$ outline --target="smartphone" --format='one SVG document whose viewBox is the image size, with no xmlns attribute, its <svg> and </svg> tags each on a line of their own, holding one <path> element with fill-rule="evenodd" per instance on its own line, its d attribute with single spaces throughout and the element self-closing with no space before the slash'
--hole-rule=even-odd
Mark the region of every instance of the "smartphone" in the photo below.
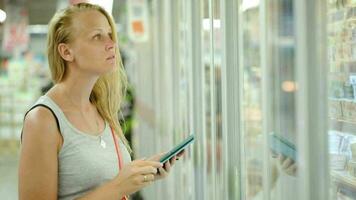
<svg viewBox="0 0 356 200">
<path fill-rule="evenodd" d="M 194 135 L 191 135 L 189 136 L 179 144 L 176 146 L 170 151 L 163 156 L 162 157 L 160 160 L 161 163 L 165 163 L 166 162 L 170 159 L 175 156 L 183 150 L 190 144 L 194 141 Z"/>
<path fill-rule="evenodd" d="M 290 142 L 281 136 L 275 134 L 271 134 L 270 136 L 269 134 L 269 146 L 272 151 L 277 154 L 281 154 L 286 157 L 290 158 L 294 161 L 296 161 L 297 156 L 297 152 L 294 144 Z"/>
</svg>

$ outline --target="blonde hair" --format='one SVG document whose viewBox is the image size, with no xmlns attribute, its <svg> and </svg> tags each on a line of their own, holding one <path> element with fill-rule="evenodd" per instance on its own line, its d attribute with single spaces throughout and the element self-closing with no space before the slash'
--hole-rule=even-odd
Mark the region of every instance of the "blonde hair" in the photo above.
<svg viewBox="0 0 356 200">
<path fill-rule="evenodd" d="M 118 41 L 117 33 L 114 21 L 112 18 L 102 7 L 86 3 L 79 3 L 56 13 L 52 18 L 49 24 L 49 29 L 47 41 L 47 48 L 48 60 L 53 82 L 58 83 L 63 80 L 66 70 L 66 62 L 60 55 L 58 51 L 58 45 L 61 43 L 67 43 L 72 41 L 72 21 L 75 14 L 84 11 L 95 10 L 100 12 L 107 18 L 112 30 L 112 39 L 116 44 Z M 117 65 L 116 69 L 112 72 L 102 76 L 96 82 L 90 95 L 90 100 L 97 108 L 102 117 L 108 122 L 115 132 L 123 142 L 129 151 L 132 152 L 120 126 L 118 113 L 127 88 L 127 78 L 123 66 L 119 50 L 117 48 L 116 53 L 116 61 Z"/>
</svg>

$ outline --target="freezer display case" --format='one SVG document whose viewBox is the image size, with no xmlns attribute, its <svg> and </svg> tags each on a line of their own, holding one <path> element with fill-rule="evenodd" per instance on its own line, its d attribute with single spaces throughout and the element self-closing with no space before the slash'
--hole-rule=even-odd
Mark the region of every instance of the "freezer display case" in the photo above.
<svg viewBox="0 0 356 200">
<path fill-rule="evenodd" d="M 297 172 L 298 165 L 297 154 L 297 143 L 295 95 L 296 88 L 295 73 L 295 43 L 293 1 L 287 0 L 265 1 L 240 1 L 239 8 L 239 58 L 241 102 L 241 125 L 240 133 L 242 142 L 241 147 L 242 199 L 300 199 L 297 188 L 298 177 Z"/>
<path fill-rule="evenodd" d="M 330 72 L 329 76 L 336 76 L 335 80 L 330 81 L 329 90 L 333 96 L 326 97 L 326 82 L 327 57 L 324 53 L 326 41 L 324 27 L 325 1 L 295 0 L 273 0 L 269 1 L 253 0 L 206 0 L 192 1 L 188 0 L 172 1 L 154 0 L 150 2 L 151 15 L 150 41 L 145 44 L 137 44 L 138 59 L 136 80 L 138 106 L 137 110 L 136 147 L 139 156 L 148 155 L 170 147 L 190 133 L 196 133 L 196 140 L 191 150 L 182 164 L 178 164 L 172 176 L 163 182 L 146 189 L 142 192 L 145 197 L 151 199 L 208 199 L 269 200 L 327 200 L 329 192 L 344 195 L 345 187 L 349 189 L 353 179 L 346 179 L 342 183 L 340 177 L 348 173 L 347 169 L 351 168 L 352 130 L 353 117 L 352 99 L 350 93 L 353 89 L 353 77 L 346 77 L 347 84 L 340 83 L 340 77 L 345 71 Z M 338 58 L 347 48 L 329 44 L 329 48 Z M 330 120 L 335 128 L 328 130 L 326 98 L 329 100 Z M 333 187 L 330 191 L 328 160 L 329 156 Z M 336 7 L 327 9 L 328 13 L 341 8 L 338 2 Z M 330 137 L 330 156 L 328 153 L 327 141 Z M 329 31 L 331 39 L 337 35 Z M 344 6 L 353 2 L 342 1 Z M 347 46 L 352 53 L 351 43 Z"/>
<path fill-rule="evenodd" d="M 329 143 L 330 170 L 331 184 L 331 191 L 330 195 L 331 199 L 356 199 L 356 119 L 356 53 L 356 1 L 350 0 L 345 1 L 329 0 L 327 3 L 327 31 L 328 59 L 329 67 L 328 74 L 329 82 L 328 87 L 329 129 L 328 133 Z"/>
</svg>

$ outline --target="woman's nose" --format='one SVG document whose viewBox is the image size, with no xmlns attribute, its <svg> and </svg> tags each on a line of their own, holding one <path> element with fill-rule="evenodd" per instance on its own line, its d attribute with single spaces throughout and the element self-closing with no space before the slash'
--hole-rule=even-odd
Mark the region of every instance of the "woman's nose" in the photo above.
<svg viewBox="0 0 356 200">
<path fill-rule="evenodd" d="M 108 52 L 108 50 L 112 50 L 115 49 L 116 45 L 116 43 L 111 39 L 109 39 L 106 44 L 105 48 Z"/>
</svg>

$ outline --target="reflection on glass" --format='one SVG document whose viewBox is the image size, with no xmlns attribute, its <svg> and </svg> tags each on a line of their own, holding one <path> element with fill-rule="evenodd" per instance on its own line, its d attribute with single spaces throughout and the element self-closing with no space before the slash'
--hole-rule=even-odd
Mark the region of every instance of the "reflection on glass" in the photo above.
<svg viewBox="0 0 356 200">
<path fill-rule="evenodd" d="M 244 178 L 243 183 L 246 199 L 258 199 L 262 192 L 263 176 L 263 157 L 260 156 L 263 155 L 262 134 L 262 123 L 261 114 L 262 110 L 261 103 L 261 77 L 260 54 L 260 46 L 259 13 L 258 6 L 252 6 L 244 1 L 242 2 L 243 12 L 241 15 L 241 21 L 240 28 L 242 36 L 242 48 L 239 49 L 241 53 L 240 57 L 243 68 L 241 72 L 243 74 L 242 87 L 242 111 L 243 117 L 241 115 L 243 131 L 242 129 L 243 139 L 242 144 L 244 144 L 242 152 L 244 153 L 242 161 L 242 173 Z"/>
<path fill-rule="evenodd" d="M 202 9 L 203 7 L 202 20 L 202 52 L 204 80 L 204 103 L 205 125 L 205 130 L 207 158 L 207 181 L 208 187 L 206 191 L 209 199 L 215 199 L 222 198 L 224 194 L 224 187 L 227 187 L 223 176 L 222 167 L 222 124 L 221 83 L 221 40 L 220 7 L 220 0 L 208 0 L 203 2 Z"/>
<path fill-rule="evenodd" d="M 288 154 L 284 147 L 296 146 L 296 127 L 295 92 L 296 88 L 295 75 L 294 28 L 293 0 L 276 0 L 265 2 L 265 7 L 261 7 L 260 1 L 250 1 L 240 0 L 240 37 L 242 41 L 240 48 L 240 63 L 243 67 L 239 73 L 243 73 L 242 88 L 242 121 L 243 127 L 242 134 L 244 148 L 242 156 L 243 160 L 242 167 L 244 193 L 245 199 L 266 199 L 268 194 L 269 198 L 275 200 L 290 199 L 298 199 L 297 189 L 297 163 L 291 157 L 295 154 Z M 267 20 L 261 20 L 262 8 L 266 12 Z M 270 152 L 265 154 L 265 139 Z M 263 83 L 266 90 L 266 97 L 262 96 Z M 278 142 L 273 142 L 273 138 L 278 138 Z M 267 35 L 265 42 L 263 33 Z M 264 132 L 268 137 L 263 137 Z M 266 44 L 265 48 L 260 44 Z M 263 126 L 264 122 L 268 125 Z M 266 159 L 265 155 L 269 155 Z"/>
<path fill-rule="evenodd" d="M 332 0 L 328 2 L 328 10 L 327 14 L 328 18 L 328 55 L 329 61 L 329 96 L 328 103 L 329 109 L 330 129 L 328 134 L 329 140 L 329 147 L 331 182 L 331 199 L 356 199 L 356 131 L 356 120 L 355 115 L 356 101 L 356 79 L 355 75 L 356 71 L 356 57 L 355 50 L 356 33 L 355 29 L 356 25 L 356 2 L 352 0 L 346 1 Z"/>
<path fill-rule="evenodd" d="M 222 140 L 222 99 L 221 76 L 221 71 L 222 49 L 221 45 L 222 37 L 221 19 L 220 4 L 220 0 L 213 0 L 212 5 L 213 36 L 213 55 L 214 53 L 212 70 L 215 70 L 212 74 L 214 82 L 212 83 L 214 86 L 213 104 L 214 110 L 213 114 L 215 119 L 214 124 L 215 129 L 213 133 L 215 138 L 215 166 L 216 186 L 215 191 L 216 189 L 215 199 L 224 198 L 224 188 L 227 187 L 224 178 L 222 168 L 223 163 L 222 156 L 222 148 L 223 143 Z"/>
<path fill-rule="evenodd" d="M 203 80 L 203 96 L 204 100 L 203 105 L 203 112 L 204 132 L 203 136 L 205 141 L 206 148 L 205 150 L 206 154 L 205 161 L 205 172 L 204 176 L 206 176 L 206 187 L 203 189 L 206 194 L 206 199 L 212 199 L 215 195 L 215 179 L 213 170 L 214 168 L 213 162 L 215 153 L 214 152 L 214 148 L 215 144 L 211 137 L 213 132 L 212 127 L 212 109 L 211 105 L 212 101 L 211 97 L 213 91 L 211 90 L 212 82 L 210 72 L 211 74 L 211 58 L 213 54 L 211 47 L 211 40 L 212 42 L 211 34 L 212 32 L 210 20 L 210 6 L 211 0 L 204 0 L 201 5 L 202 17 L 202 54 Z"/>
<path fill-rule="evenodd" d="M 269 187 L 269 195 L 271 199 L 276 199 L 280 200 L 285 199 L 299 199 L 298 195 L 297 174 L 297 153 L 296 144 L 297 140 L 296 123 L 296 83 L 295 49 L 295 32 L 294 28 L 295 24 L 293 0 L 275 0 L 267 5 L 267 14 L 269 21 L 267 25 L 268 44 L 266 49 L 271 50 L 266 56 L 271 58 L 267 64 L 268 84 L 268 93 L 271 93 L 267 101 L 268 111 L 272 112 L 272 117 L 267 122 L 269 123 L 267 133 L 268 131 L 269 146 L 272 147 L 271 156 L 269 156 L 269 175 L 268 179 Z"/>
</svg>

